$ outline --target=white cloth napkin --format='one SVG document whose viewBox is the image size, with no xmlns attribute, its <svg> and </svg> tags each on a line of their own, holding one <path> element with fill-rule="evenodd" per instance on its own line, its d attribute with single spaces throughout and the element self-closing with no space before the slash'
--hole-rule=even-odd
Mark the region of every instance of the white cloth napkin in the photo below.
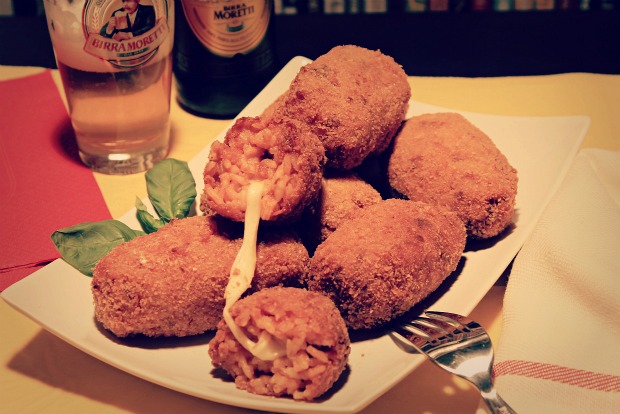
<svg viewBox="0 0 620 414">
<path fill-rule="evenodd" d="M 498 392 L 519 414 L 538 413 L 620 413 L 620 153 L 597 149 L 585 149 L 578 154 L 565 180 L 543 213 L 537 226 L 515 259 L 504 298 L 502 335 L 497 345 L 494 370 Z"/>
</svg>

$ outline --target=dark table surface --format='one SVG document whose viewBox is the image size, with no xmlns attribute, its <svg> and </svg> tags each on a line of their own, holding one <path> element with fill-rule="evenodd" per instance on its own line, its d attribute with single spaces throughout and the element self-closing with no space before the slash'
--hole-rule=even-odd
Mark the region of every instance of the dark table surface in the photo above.
<svg viewBox="0 0 620 414">
<path fill-rule="evenodd" d="M 587 72 L 609 74 L 620 74 L 620 11 L 575 11 L 545 12 L 487 12 L 366 15 L 319 15 L 275 16 L 274 28 L 277 52 L 282 64 L 299 55 L 314 59 L 336 45 L 349 43 L 380 50 L 391 56 L 403 66 L 408 75 L 429 76 L 461 76 L 465 77 L 539 75 L 572 72 Z M 44 16 L 0 17 L 0 64 L 56 67 Z"/>
</svg>

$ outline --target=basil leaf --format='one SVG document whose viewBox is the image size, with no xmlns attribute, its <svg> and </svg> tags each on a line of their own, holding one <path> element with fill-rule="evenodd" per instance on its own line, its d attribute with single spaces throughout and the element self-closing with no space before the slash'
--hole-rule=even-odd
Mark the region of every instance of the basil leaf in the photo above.
<svg viewBox="0 0 620 414">
<path fill-rule="evenodd" d="M 155 232 L 165 224 L 163 220 L 155 218 L 147 209 L 143 202 L 136 196 L 136 201 L 135 205 L 137 210 L 137 218 L 141 225 L 143 230 L 148 234 Z"/>
<path fill-rule="evenodd" d="M 113 248 L 122 243 L 144 234 L 143 232 L 133 230 L 123 223 L 116 220 L 106 220 L 99 222 L 86 222 L 55 231 L 50 237 L 64 260 L 81 272 L 88 276 L 92 276 L 92 272 L 98 261 L 110 252 Z"/>
<path fill-rule="evenodd" d="M 155 210 L 165 224 L 174 218 L 186 218 L 197 194 L 196 189 L 196 183 L 186 162 L 173 159 L 165 159 L 154 166 L 145 174 L 148 196 Z"/>
</svg>

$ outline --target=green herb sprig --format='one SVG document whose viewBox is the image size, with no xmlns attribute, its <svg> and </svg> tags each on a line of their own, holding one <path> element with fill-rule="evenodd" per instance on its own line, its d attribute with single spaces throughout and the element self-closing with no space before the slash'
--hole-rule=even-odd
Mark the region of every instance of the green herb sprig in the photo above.
<svg viewBox="0 0 620 414">
<path fill-rule="evenodd" d="M 87 276 L 91 276 L 96 263 L 115 247 L 136 237 L 155 232 L 173 219 L 187 217 L 190 213 L 191 207 L 197 195 L 195 183 L 187 162 L 171 159 L 165 159 L 154 166 L 145 174 L 148 197 L 158 217 L 153 216 L 148 210 L 146 206 L 137 196 L 135 204 L 137 211 L 136 216 L 143 230 L 133 230 L 119 220 L 106 220 L 98 222 L 86 222 L 55 231 L 50 237 L 65 261 Z"/>
</svg>

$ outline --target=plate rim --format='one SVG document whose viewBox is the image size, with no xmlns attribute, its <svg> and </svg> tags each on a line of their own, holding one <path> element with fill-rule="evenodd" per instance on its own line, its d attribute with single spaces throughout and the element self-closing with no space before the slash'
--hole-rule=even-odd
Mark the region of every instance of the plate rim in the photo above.
<svg viewBox="0 0 620 414">
<path fill-rule="evenodd" d="M 9 305 L 57 337 L 89 355 L 120 370 L 142 379 L 185 394 L 217 403 L 250 409 L 266 410 L 274 412 L 297 413 L 307 414 L 328 411 L 341 414 L 358 412 L 379 398 L 413 372 L 425 360 L 421 356 L 409 355 L 405 365 L 400 368 L 380 390 L 371 396 L 346 404 L 337 405 L 329 404 L 329 400 L 309 403 L 254 395 L 240 390 L 246 398 L 238 398 L 233 402 L 230 398 L 221 398 L 216 394 L 207 398 L 204 394 L 176 386 L 169 381 L 158 381 L 142 372 L 124 366 L 116 359 L 106 358 L 92 349 L 72 339 L 55 327 L 37 317 L 35 311 L 19 300 L 20 292 L 37 282 L 42 275 L 62 266 L 61 270 L 73 269 L 60 258 L 5 289 L 0 295 Z M 509 264 L 534 228 L 545 208 L 562 183 L 582 143 L 590 123 L 590 117 L 583 115 L 553 116 L 543 116 L 537 117 L 487 114 L 452 109 L 411 100 L 411 103 L 419 108 L 424 108 L 461 113 L 466 117 L 492 117 L 500 119 L 525 120 L 536 119 L 562 121 L 573 120 L 581 131 L 569 140 L 571 145 L 561 163 L 562 169 L 553 176 L 553 184 L 531 222 L 523 223 L 525 234 L 516 251 L 505 263 L 497 263 L 496 267 L 502 269 L 495 278 L 499 277 L 503 271 Z M 293 71 L 297 71 L 311 60 L 301 56 L 297 56 L 289 61 L 264 90 L 239 114 L 237 118 L 255 113 L 261 102 L 270 97 L 273 98 L 273 93 L 267 93 L 269 86 L 279 82 Z M 469 314 L 493 285 L 487 287 L 481 290 L 463 307 L 464 313 Z M 194 167 L 204 161 L 205 153 L 208 155 L 210 143 L 191 159 L 189 165 Z M 118 220 L 132 222 L 135 218 L 135 209 L 131 209 Z M 90 284 L 90 279 L 76 271 L 86 284 Z M 213 139 L 221 139 L 229 127 L 227 127 Z M 394 345 L 395 350 L 402 352 Z"/>
</svg>

